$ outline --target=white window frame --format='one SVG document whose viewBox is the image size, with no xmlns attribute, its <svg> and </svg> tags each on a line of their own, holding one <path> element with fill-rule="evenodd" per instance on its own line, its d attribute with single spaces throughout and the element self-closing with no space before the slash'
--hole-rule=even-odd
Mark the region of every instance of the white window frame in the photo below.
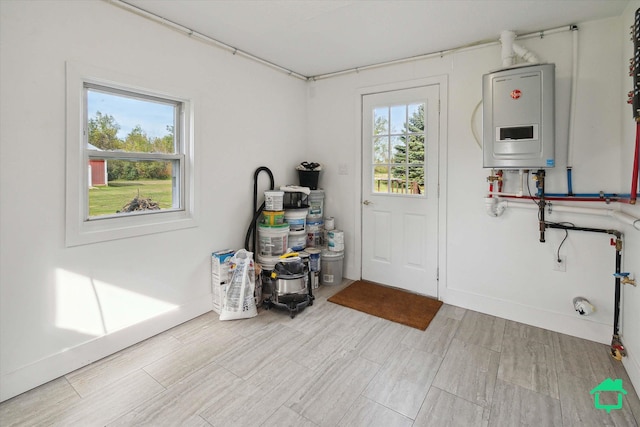
<svg viewBox="0 0 640 427">
<path fill-rule="evenodd" d="M 127 75 L 82 64 L 66 62 L 66 118 L 67 122 L 66 139 L 66 225 L 65 242 L 67 247 L 131 237 L 198 226 L 195 205 L 195 183 L 193 123 L 193 97 L 189 97 L 186 90 L 180 89 L 169 91 L 155 87 L 146 79 L 140 79 Z M 180 104 L 179 113 L 176 117 L 175 135 L 177 143 L 176 154 L 129 153 L 97 151 L 87 148 L 86 85 L 103 87 L 111 90 L 128 92 L 148 97 L 152 97 L 174 101 Z M 178 188 L 173 187 L 174 201 L 174 208 L 138 214 L 117 215 L 89 218 L 88 211 L 88 181 L 87 166 L 89 158 L 95 157 L 134 160 L 177 160 L 180 165 L 177 178 Z"/>
</svg>

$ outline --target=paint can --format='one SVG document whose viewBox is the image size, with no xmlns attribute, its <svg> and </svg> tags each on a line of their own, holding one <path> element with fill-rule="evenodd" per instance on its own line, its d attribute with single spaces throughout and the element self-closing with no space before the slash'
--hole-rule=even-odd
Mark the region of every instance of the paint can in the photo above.
<svg viewBox="0 0 640 427">
<path fill-rule="evenodd" d="M 322 270 L 320 275 L 321 279 L 321 284 L 326 285 L 340 285 L 342 282 L 342 274 L 343 268 L 344 252 L 336 252 L 324 250 L 321 255 Z"/>
<path fill-rule="evenodd" d="M 284 254 L 288 247 L 288 241 L 289 225 L 285 224 L 270 226 L 264 224 L 260 224 L 258 230 L 259 250 L 259 255 L 266 256 L 278 256 Z"/>
<path fill-rule="evenodd" d="M 288 242 L 289 248 L 294 251 L 300 251 L 306 248 L 306 244 L 307 238 L 307 234 L 305 230 L 294 232 L 289 231 Z"/>
<path fill-rule="evenodd" d="M 322 219 L 324 211 L 323 209 L 324 205 L 324 190 L 311 190 L 308 199 L 309 207 L 308 216 L 315 219 L 315 218 Z"/>
<path fill-rule="evenodd" d="M 283 211 L 270 211 L 264 210 L 262 213 L 262 217 L 260 223 L 271 226 L 277 225 L 284 224 L 285 218 L 284 216 L 285 212 Z"/>
<path fill-rule="evenodd" d="M 265 191 L 264 196 L 265 194 L 265 210 L 270 211 L 283 211 L 283 205 L 284 191 Z"/>
<path fill-rule="evenodd" d="M 335 252 L 340 252 L 344 251 L 344 232 L 340 230 L 331 230 L 327 232 L 327 240 L 328 238 L 327 245 L 329 250 Z"/>
<path fill-rule="evenodd" d="M 289 226 L 289 230 L 292 232 L 296 232 L 305 231 L 307 211 L 307 208 L 301 209 L 289 209 L 285 210 L 284 217 Z"/>
<path fill-rule="evenodd" d="M 320 249 L 314 248 L 309 248 L 305 251 L 309 254 L 310 264 L 310 271 L 315 272 L 319 272 L 321 269 L 321 253 Z"/>
<path fill-rule="evenodd" d="M 307 238 L 306 247 L 321 247 L 323 243 L 323 223 L 322 219 L 317 221 L 311 221 L 307 222 Z"/>
</svg>

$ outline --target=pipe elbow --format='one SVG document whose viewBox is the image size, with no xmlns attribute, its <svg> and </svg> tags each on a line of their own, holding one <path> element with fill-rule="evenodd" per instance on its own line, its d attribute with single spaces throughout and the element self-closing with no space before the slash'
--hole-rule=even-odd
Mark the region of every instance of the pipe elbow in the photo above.
<svg viewBox="0 0 640 427">
<path fill-rule="evenodd" d="M 506 203 L 501 201 L 496 197 L 485 197 L 485 209 L 488 215 L 492 217 L 496 217 L 501 216 L 504 212 L 506 208 Z"/>
<path fill-rule="evenodd" d="M 515 43 L 512 45 L 515 53 L 528 63 L 538 63 L 539 61 L 538 57 L 532 52 L 525 48 Z"/>
<path fill-rule="evenodd" d="M 516 36 L 515 32 L 508 30 L 503 30 L 500 35 L 501 51 L 502 63 L 504 67 L 510 67 L 516 63 L 516 58 L 519 57 L 528 63 L 538 63 L 539 61 L 538 57 L 532 52 L 525 48 L 515 43 Z"/>
</svg>

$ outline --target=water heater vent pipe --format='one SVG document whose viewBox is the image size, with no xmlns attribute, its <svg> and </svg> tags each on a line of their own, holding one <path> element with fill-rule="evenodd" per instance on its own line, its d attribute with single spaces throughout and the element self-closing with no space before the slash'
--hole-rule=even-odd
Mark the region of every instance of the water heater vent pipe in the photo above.
<svg viewBox="0 0 640 427">
<path fill-rule="evenodd" d="M 503 30 L 500 36 L 500 40 L 502 47 L 502 63 L 503 67 L 512 67 L 516 62 L 516 57 L 518 56 L 529 63 L 538 63 L 539 61 L 536 55 L 525 48 L 515 43 L 514 42 L 516 36 L 515 32 L 508 30 Z"/>
</svg>

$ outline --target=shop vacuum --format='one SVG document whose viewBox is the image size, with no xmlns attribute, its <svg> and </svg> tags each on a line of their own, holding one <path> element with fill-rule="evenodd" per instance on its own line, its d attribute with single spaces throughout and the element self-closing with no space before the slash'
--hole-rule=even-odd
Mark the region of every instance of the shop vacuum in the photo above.
<svg viewBox="0 0 640 427">
<path fill-rule="evenodd" d="M 294 318 L 296 313 L 308 305 L 313 305 L 313 299 L 308 262 L 304 262 L 298 253 L 293 253 L 283 255 L 275 265 L 273 271 L 264 270 L 266 273 L 262 275 L 263 285 L 263 294 L 267 289 L 267 296 L 263 303 L 266 309 L 273 307 L 277 307 L 289 310 L 290 318 Z"/>
<path fill-rule="evenodd" d="M 257 254 L 257 263 L 263 268 L 259 277 L 262 281 L 263 303 L 266 309 L 274 307 L 288 310 L 291 318 L 308 305 L 313 305 L 314 298 L 312 291 L 309 264 L 309 258 L 302 253 L 286 253 L 276 258 L 276 262 L 264 263 L 260 262 L 263 255 L 272 255 L 270 250 L 265 247 L 268 243 L 258 236 L 258 229 L 257 225 L 265 208 L 265 202 L 258 208 L 258 178 L 261 172 L 266 172 L 270 179 L 270 190 L 274 190 L 274 180 L 272 172 L 266 167 L 262 166 L 254 172 L 253 216 L 245 238 L 245 249 Z"/>
</svg>

